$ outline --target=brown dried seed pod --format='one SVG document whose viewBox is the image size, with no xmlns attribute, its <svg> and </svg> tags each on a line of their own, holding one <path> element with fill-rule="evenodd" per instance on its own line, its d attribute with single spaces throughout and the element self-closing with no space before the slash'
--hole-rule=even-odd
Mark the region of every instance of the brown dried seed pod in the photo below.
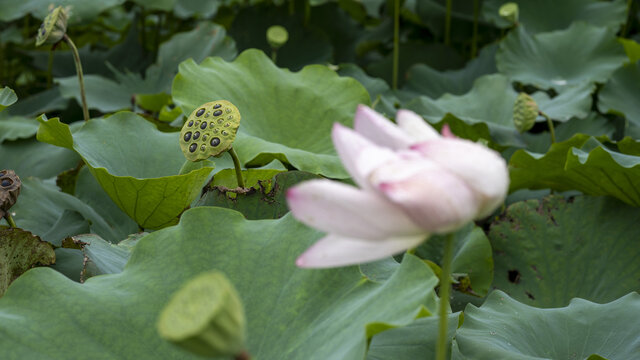
<svg viewBox="0 0 640 360">
<path fill-rule="evenodd" d="M 17 176 L 13 170 L 0 170 L 0 218 L 4 217 L 6 213 L 16 202 L 20 192 L 21 184 L 21 179 Z"/>
</svg>

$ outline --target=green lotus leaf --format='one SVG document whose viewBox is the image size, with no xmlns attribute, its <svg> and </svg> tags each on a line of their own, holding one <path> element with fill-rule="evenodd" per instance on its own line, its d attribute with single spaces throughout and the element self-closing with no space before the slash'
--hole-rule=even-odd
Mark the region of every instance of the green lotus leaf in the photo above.
<svg viewBox="0 0 640 360">
<path fill-rule="evenodd" d="M 596 26 L 607 27 L 616 29 L 625 22 L 627 14 L 626 9 L 626 2 L 622 0 L 607 1 L 591 0 L 513 0 L 512 2 L 517 3 L 519 8 L 519 24 L 524 25 L 530 33 L 539 33 L 565 29 L 577 21 L 583 21 Z M 504 4 L 507 0 L 484 0 L 482 4 L 482 12 L 484 18 L 502 28 L 509 27 L 513 24 L 504 20 L 498 14 L 499 7 Z"/>
<path fill-rule="evenodd" d="M 523 25 L 508 34 L 501 43 L 496 57 L 497 67 L 500 72 L 508 76 L 513 80 L 532 85 L 542 89 L 551 89 L 561 90 L 565 87 L 577 85 L 583 82 L 605 82 L 617 68 L 627 61 L 627 57 L 622 46 L 616 39 L 615 34 L 618 29 L 596 27 L 582 22 L 575 22 L 568 29 L 534 35 L 529 34 Z"/>
<path fill-rule="evenodd" d="M 116 231 L 119 225 L 105 219 L 94 209 L 77 198 L 61 191 L 54 185 L 44 182 L 38 178 L 22 177 L 22 187 L 20 197 L 11 211 L 18 227 L 29 231 L 46 241 L 58 246 L 65 237 L 76 235 L 92 231 L 106 239 L 113 242 L 119 241 L 123 238 L 121 232 Z"/>
<path fill-rule="evenodd" d="M 103 239 L 99 236 L 94 234 L 83 234 L 72 237 L 72 241 L 79 249 L 84 250 L 82 254 L 87 256 L 86 270 L 86 277 L 104 274 L 113 274 L 122 272 L 130 256 L 137 239 L 136 238 L 124 240 L 117 244 L 114 244 Z M 69 244 L 62 243 L 64 247 L 69 247 Z"/>
<path fill-rule="evenodd" d="M 520 360 L 531 359 L 632 359 L 637 357 L 638 351 L 637 335 L 640 331 L 640 295 L 634 292 L 614 301 L 604 304 L 598 304 L 581 299 L 575 299 L 566 307 L 550 309 L 537 309 L 518 302 L 501 291 L 494 291 L 481 307 L 468 306 L 464 314 L 464 324 L 455 334 L 453 359 L 460 360 L 464 359 L 483 360 L 506 359 Z"/>
<path fill-rule="evenodd" d="M 2 168 L 13 169 L 21 178 L 31 176 L 39 177 L 45 179 L 57 176 L 61 172 L 71 169 L 77 166 L 79 158 L 74 152 L 64 148 L 60 148 L 46 143 L 39 142 L 34 138 L 6 141 L 0 144 L 0 159 L 2 159 Z"/>
<path fill-rule="evenodd" d="M 577 190 L 589 195 L 606 195 L 615 197 L 631 205 L 640 206 L 640 154 L 628 154 L 612 150 L 596 138 L 581 134 L 577 134 L 570 139 L 562 142 L 553 144 L 546 154 L 533 153 L 523 150 L 519 150 L 514 153 L 509 162 L 511 182 L 510 191 L 526 188 L 533 189 L 540 189 L 547 188 L 560 191 Z"/>
<path fill-rule="evenodd" d="M 618 41 L 622 44 L 629 59 L 629 63 L 636 63 L 640 58 L 640 44 L 632 39 L 619 38 Z"/>
<path fill-rule="evenodd" d="M 640 254 L 636 225 L 640 219 L 640 209 L 632 207 L 612 198 L 583 196 L 567 199 L 560 196 L 552 196 L 538 200 L 528 200 L 512 204 L 503 216 L 492 223 L 489 236 L 494 253 L 495 275 L 493 286 L 506 292 L 516 300 L 537 307 L 555 307 L 567 305 L 572 298 L 578 297 L 597 302 L 611 301 L 631 291 L 640 290 L 640 285 L 635 275 L 640 272 L 640 264 L 636 260 Z"/>
<path fill-rule="evenodd" d="M 21 99 L 7 110 L 7 113 L 14 116 L 19 116 L 34 117 L 50 111 L 61 110 L 65 109 L 67 106 L 69 101 L 61 96 L 59 87 L 55 86 L 55 87 Z"/>
<path fill-rule="evenodd" d="M 235 43 L 231 38 L 227 36 L 224 27 L 210 22 L 200 22 L 192 31 L 177 33 L 159 46 L 156 62 L 146 69 L 144 79 L 140 74 L 133 72 L 122 72 L 115 67 L 111 68 L 120 86 L 129 94 L 154 94 L 161 93 L 166 94 L 170 93 L 171 83 L 177 72 L 179 63 L 190 58 L 199 63 L 208 56 L 219 56 L 227 60 L 232 60 L 237 54 Z"/>
<path fill-rule="evenodd" d="M 131 100 L 133 93 L 131 90 L 112 80 L 99 75 L 88 74 L 84 76 L 84 81 L 87 104 L 90 109 L 96 109 L 102 112 L 106 113 L 129 108 L 131 107 Z M 77 76 L 72 76 L 68 77 L 55 79 L 59 86 L 62 97 L 66 99 L 75 99 L 78 104 L 81 104 L 81 97 L 79 84 Z"/>
<path fill-rule="evenodd" d="M 483 297 L 489 292 L 493 277 L 493 262 L 491 250 L 491 246 L 488 239 L 481 228 L 467 225 L 455 233 L 454 238 L 454 253 L 452 261 L 452 272 L 463 281 L 453 286 L 455 290 L 465 293 Z M 445 238 L 442 236 L 434 236 L 421 245 L 416 249 L 416 253 L 419 257 L 436 263 L 441 264 Z"/>
<path fill-rule="evenodd" d="M 5 87 L 0 90 L 0 111 L 4 110 L 7 107 L 13 104 L 18 100 L 17 96 L 14 91 L 10 88 L 5 86 Z"/>
<path fill-rule="evenodd" d="M 150 234 L 138 241 L 123 273 L 90 278 L 83 284 L 74 283 L 53 270 L 40 268 L 29 271 L 12 284 L 0 302 L 0 344 L 6 358 L 37 358 L 43 353 L 54 358 L 147 358 L 149 354 L 166 359 L 196 359 L 196 357 L 162 340 L 153 325 L 170 296 L 189 279 L 204 271 L 216 269 L 226 274 L 237 289 L 246 310 L 248 352 L 254 359 L 364 359 L 368 338 L 385 329 L 410 323 L 417 316 L 436 311 L 436 300 L 433 288 L 438 280 L 427 265 L 409 254 L 388 280 L 368 280 L 356 266 L 329 270 L 298 269 L 294 259 L 322 234 L 306 227 L 288 215 L 278 220 L 248 221 L 239 213 L 224 208 L 200 207 L 185 211 L 179 224 Z M 76 341 L 60 342 L 60 333 Z M 56 304 L 56 312 L 50 312 L 50 304 Z"/>
<path fill-rule="evenodd" d="M 0 115 L 0 144 L 8 140 L 26 139 L 31 137 L 36 134 L 38 126 L 38 121 L 32 118 L 17 116 L 8 116 Z"/>
<path fill-rule="evenodd" d="M 201 187 L 211 171 L 212 167 L 206 167 L 181 175 L 177 175 L 184 162 L 184 157 L 180 149 L 177 133 L 162 133 L 141 117 L 129 112 L 121 112 L 105 119 L 93 119 L 72 134 L 67 125 L 61 123 L 56 119 L 52 119 L 42 124 L 38 132 L 38 139 L 60 146 L 71 146 L 84 160 L 99 183 L 113 201 L 141 227 L 153 229 L 177 223 L 178 217 L 200 193 Z"/>
<path fill-rule="evenodd" d="M 478 57 L 470 61 L 464 68 L 457 70 L 438 71 L 425 64 L 418 64 L 411 67 L 407 74 L 407 80 L 405 85 L 405 89 L 411 91 L 436 99 L 447 93 L 455 95 L 463 95 L 472 89 L 475 80 L 480 76 L 497 72 L 495 61 L 495 54 L 497 49 L 497 45 L 490 45 L 481 50 Z"/>
<path fill-rule="evenodd" d="M 215 206 L 233 209 L 240 212 L 248 219 L 274 219 L 282 217 L 289 211 L 285 196 L 288 188 L 302 181 L 319 178 L 317 175 L 299 171 L 290 171 L 255 169 L 251 169 L 242 172 L 246 187 L 254 189 L 245 194 L 226 193 L 223 188 L 235 188 L 237 184 L 234 169 L 225 169 L 215 174 L 212 186 L 196 204 L 196 206 Z"/>
<path fill-rule="evenodd" d="M 370 344 L 366 359 L 369 360 L 414 360 L 418 359 L 429 360 L 435 359 L 436 348 L 436 344 L 438 336 L 438 317 L 433 316 L 418 319 L 409 325 L 388 330 L 374 336 Z M 461 313 L 457 313 L 448 315 L 448 328 L 447 333 L 449 346 L 457 328 Z"/>
<path fill-rule="evenodd" d="M 50 265 L 56 261 L 55 253 L 52 246 L 29 232 L 18 228 L 0 228 L 0 297 L 2 297 L 8 287 L 12 282 L 26 271 L 35 266 Z"/>
<path fill-rule="evenodd" d="M 330 137 L 331 127 L 334 122 L 351 125 L 356 107 L 360 103 L 369 104 L 369 96 L 364 88 L 354 79 L 342 78 L 324 66 L 311 65 L 296 73 L 277 68 L 260 50 L 246 50 L 233 62 L 229 63 L 219 58 L 208 58 L 199 65 L 190 60 L 183 62 L 173 84 L 173 100 L 182 108 L 184 113 L 190 113 L 203 103 L 218 99 L 228 100 L 236 106 L 242 115 L 242 122 L 233 146 L 243 163 L 250 166 L 264 165 L 276 159 L 299 169 L 332 177 L 347 177 L 335 152 Z"/>
<path fill-rule="evenodd" d="M 89 2 L 82 0 L 56 0 L 55 5 L 66 7 L 68 6 L 70 10 L 69 25 L 89 22 L 104 11 L 111 8 L 124 3 L 124 0 L 107 0 L 96 2 Z M 0 21 L 6 22 L 23 17 L 28 14 L 30 14 L 39 19 L 44 19 L 49 12 L 48 10 L 49 6 L 52 2 L 51 0 L 37 0 L 21 1 L 17 2 L 12 0 L 0 0 L 0 6 L 3 10 L 0 14 Z"/>
<path fill-rule="evenodd" d="M 438 122 L 448 113 L 449 113 L 471 125 L 481 123 L 487 124 L 495 141 L 502 145 L 511 145 L 522 146 L 522 142 L 513 122 L 513 110 L 517 95 L 513 89 L 508 78 L 500 74 L 483 75 L 475 81 L 472 90 L 463 95 L 456 95 L 446 94 L 435 100 L 422 95 L 406 105 L 410 109 L 425 117 L 430 122 Z M 537 101 L 540 110 L 549 115 L 553 120 L 566 121 L 573 117 L 586 117 L 591 106 L 591 92 L 594 91 L 594 86 L 585 83 L 574 87 L 568 87 L 553 99 L 541 92 L 534 93 L 533 98 Z"/>
<path fill-rule="evenodd" d="M 606 113 L 614 113 L 623 115 L 628 122 L 628 128 L 626 134 L 635 138 L 640 138 L 640 99 L 638 95 L 640 92 L 640 61 L 634 64 L 628 65 L 618 69 L 604 86 L 599 93 L 599 98 L 598 107 L 601 112 Z"/>
<path fill-rule="evenodd" d="M 355 79 L 359 82 L 366 88 L 369 93 L 370 97 L 372 103 L 374 103 L 377 97 L 380 96 L 390 90 L 389 86 L 384 80 L 377 78 L 369 76 L 363 69 L 354 64 L 340 64 L 338 72 L 341 76 L 347 76 Z"/>
</svg>

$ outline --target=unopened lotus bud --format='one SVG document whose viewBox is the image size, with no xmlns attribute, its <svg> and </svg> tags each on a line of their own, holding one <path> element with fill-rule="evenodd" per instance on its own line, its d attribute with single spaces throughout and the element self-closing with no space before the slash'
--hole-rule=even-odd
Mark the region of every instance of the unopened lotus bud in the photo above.
<svg viewBox="0 0 640 360">
<path fill-rule="evenodd" d="M 199 275 L 191 280 L 176 293 L 172 297 L 161 313 L 157 325 L 158 332 L 162 338 L 198 355 L 212 357 L 233 356 L 241 353 L 245 345 L 245 331 L 246 321 L 242 304 L 238 294 L 233 286 L 223 273 L 214 270 Z"/>
<path fill-rule="evenodd" d="M 240 123 L 241 117 L 238 108 L 228 101 L 224 100 L 218 100 L 212 102 L 206 103 L 196 108 L 187 119 L 180 133 L 180 146 L 186 158 L 191 161 L 197 161 L 206 159 L 212 156 L 218 157 L 230 149 L 235 138 Z"/>
<path fill-rule="evenodd" d="M 267 40 L 270 45 L 273 49 L 278 49 L 284 45 L 288 40 L 288 34 L 287 30 L 283 27 L 278 25 L 275 25 L 268 28 L 267 33 Z"/>
<path fill-rule="evenodd" d="M 510 2 L 503 4 L 499 9 L 499 15 L 504 19 L 509 22 L 513 24 L 517 24 L 519 17 L 519 8 L 517 3 Z"/>
<path fill-rule="evenodd" d="M 38 31 L 36 38 L 36 46 L 39 46 L 43 44 L 54 44 L 62 40 L 66 32 L 68 16 L 67 10 L 61 6 L 58 6 L 50 11 L 48 15 L 45 18 Z"/>
<path fill-rule="evenodd" d="M 14 171 L 10 170 L 0 170 L 0 219 L 5 216 L 9 209 L 16 203 L 18 196 L 20 192 L 21 185 L 21 181 Z"/>
<path fill-rule="evenodd" d="M 532 97 L 525 93 L 520 93 L 516 99 L 514 106 L 513 115 L 513 119 L 515 126 L 518 131 L 522 133 L 527 131 L 531 129 L 534 125 L 537 117 L 539 113 L 538 105 Z"/>
</svg>

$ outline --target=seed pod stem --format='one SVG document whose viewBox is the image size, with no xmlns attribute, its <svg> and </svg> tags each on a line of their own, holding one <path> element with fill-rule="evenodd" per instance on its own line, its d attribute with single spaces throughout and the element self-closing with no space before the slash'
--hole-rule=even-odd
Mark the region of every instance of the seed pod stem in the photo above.
<svg viewBox="0 0 640 360">
<path fill-rule="evenodd" d="M 450 303 L 449 299 L 451 288 L 451 266 L 453 254 L 454 233 L 448 233 L 445 238 L 444 250 L 442 262 L 442 270 L 440 276 L 440 280 L 439 293 L 440 301 L 438 313 L 439 331 L 436 346 L 436 360 L 446 360 L 447 350 L 446 342 L 447 344 L 448 314 Z"/>
<path fill-rule="evenodd" d="M 7 212 L 4 217 L 7 221 L 10 227 L 13 228 L 17 228 L 17 226 L 10 214 Z"/>
<path fill-rule="evenodd" d="M 246 188 L 243 180 L 241 167 L 239 159 L 234 149 L 231 147 L 228 151 L 232 158 L 233 159 L 235 171 L 237 179 L 238 186 L 242 188 Z"/>
<path fill-rule="evenodd" d="M 83 74 L 81 62 L 79 54 L 77 49 L 73 41 L 69 38 L 67 34 L 64 34 L 63 39 L 68 45 L 71 48 L 74 60 L 79 81 L 83 112 L 84 120 L 89 122 L 89 113 L 86 98 L 83 78 Z"/>
<path fill-rule="evenodd" d="M 549 128 L 551 139 L 552 144 L 556 142 L 556 140 L 554 126 L 550 117 L 543 112 L 539 110 L 539 114 L 545 118 L 547 122 Z"/>
</svg>

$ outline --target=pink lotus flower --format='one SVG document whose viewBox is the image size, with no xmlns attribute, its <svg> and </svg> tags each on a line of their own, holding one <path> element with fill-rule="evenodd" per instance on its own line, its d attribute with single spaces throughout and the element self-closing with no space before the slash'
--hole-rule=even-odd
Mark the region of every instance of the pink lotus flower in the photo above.
<svg viewBox="0 0 640 360">
<path fill-rule="evenodd" d="M 312 180 L 293 187 L 287 193 L 287 201 L 294 217 L 305 224 L 328 233 L 300 256 L 296 262 L 299 267 L 320 268 L 342 266 L 377 260 L 417 246 L 431 234 L 452 232 L 471 220 L 487 217 L 503 202 L 507 192 L 509 180 L 506 162 L 499 154 L 482 145 L 454 137 L 446 127 L 441 136 L 419 116 L 408 110 L 398 110 L 396 125 L 366 106 L 360 105 L 357 111 L 353 130 L 336 123 L 333 128 L 332 139 L 345 168 L 359 187 L 355 187 L 331 180 Z"/>
</svg>

